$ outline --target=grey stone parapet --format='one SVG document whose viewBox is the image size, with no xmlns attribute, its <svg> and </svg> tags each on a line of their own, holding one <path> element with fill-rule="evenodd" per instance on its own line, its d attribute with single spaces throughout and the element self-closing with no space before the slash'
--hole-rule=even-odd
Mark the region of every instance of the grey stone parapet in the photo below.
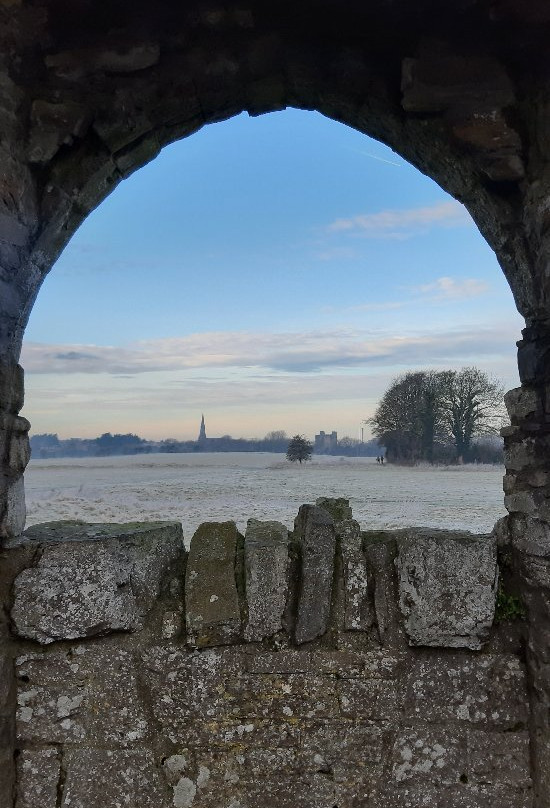
<svg viewBox="0 0 550 808">
<path fill-rule="evenodd" d="M 287 643 L 334 642 L 335 631 L 344 643 L 363 633 L 366 643 L 399 644 L 405 634 L 410 646 L 480 649 L 489 638 L 494 615 L 498 571 L 495 537 L 415 528 L 396 532 L 362 532 L 341 501 L 324 500 L 329 506 L 305 505 L 300 508 L 292 534 L 280 523 L 250 519 L 244 538 L 232 522 L 201 524 L 192 539 L 190 553 L 185 554 L 180 524 L 144 523 L 125 525 L 89 525 L 71 522 L 51 523 L 33 527 L 5 547 L 8 552 L 24 551 L 31 556 L 14 581 L 11 618 L 14 634 L 43 644 L 142 629 L 175 561 L 186 565 L 184 591 L 164 616 L 163 637 L 178 635 L 180 615 L 184 610 L 187 645 L 200 648 L 245 642 L 265 642 L 277 637 Z M 335 522 L 330 512 L 345 517 Z"/>
<path fill-rule="evenodd" d="M 202 524 L 186 553 L 179 523 L 110 524 L 54 523 L 33 527 L 2 550 L 5 573 L 0 585 L 11 586 L 11 638 L 0 643 L 4 688 L 0 687 L 0 718 L 12 728 L 5 758 L 6 795 L 15 788 L 15 808 L 92 808 L 125 804 L 154 808 L 268 805 L 272 808 L 332 808 L 337 805 L 409 808 L 423 805 L 531 808 L 529 705 L 525 667 L 519 652 L 518 628 L 489 630 L 494 609 L 497 562 L 494 538 L 425 530 L 362 532 L 344 500 L 301 507 L 292 533 L 282 523 L 250 519 L 244 537 L 233 522 Z M 16 760 L 16 786 L 10 773 Z"/>
</svg>

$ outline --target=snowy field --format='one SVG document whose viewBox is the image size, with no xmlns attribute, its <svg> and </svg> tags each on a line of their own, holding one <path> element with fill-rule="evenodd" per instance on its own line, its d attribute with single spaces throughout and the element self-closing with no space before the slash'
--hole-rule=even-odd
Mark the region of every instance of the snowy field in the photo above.
<svg viewBox="0 0 550 808">
<path fill-rule="evenodd" d="M 214 453 L 210 454 L 158 454 L 136 456 L 76 459 L 32 460 L 25 475 L 28 517 L 27 525 L 57 519 L 80 519 L 86 521 L 105 521 L 174 520 L 182 522 L 187 543 L 200 522 L 234 520 L 242 531 L 248 518 L 277 519 L 291 527 L 298 507 L 321 496 L 342 496 L 350 499 L 354 515 L 364 529 L 396 528 L 421 525 L 450 529 L 465 529 L 478 533 L 490 531 L 498 518 L 504 514 L 502 487 L 503 468 L 494 466 L 428 467 L 403 468 L 389 465 L 378 466 L 374 458 L 317 457 L 303 466 L 288 463 L 282 455 L 266 453 Z"/>
</svg>

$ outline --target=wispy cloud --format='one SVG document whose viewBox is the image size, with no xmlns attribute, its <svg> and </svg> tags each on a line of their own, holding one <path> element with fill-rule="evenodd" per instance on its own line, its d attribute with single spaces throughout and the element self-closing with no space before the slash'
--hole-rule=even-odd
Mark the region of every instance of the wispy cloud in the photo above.
<svg viewBox="0 0 550 808">
<path fill-rule="evenodd" d="M 414 208 L 385 210 L 374 213 L 361 214 L 348 218 L 337 219 L 328 226 L 328 233 L 344 233 L 352 235 L 374 238 L 397 239 L 405 239 L 422 232 L 425 232 L 435 227 L 456 227 L 473 223 L 465 207 L 455 200 L 447 200 L 431 206 Z"/>
<path fill-rule="evenodd" d="M 433 282 L 415 287 L 411 287 L 411 291 L 415 292 L 421 295 L 427 295 L 433 300 L 453 300 L 473 298 L 483 294 L 489 290 L 489 285 L 484 281 L 475 278 L 461 279 L 455 279 L 451 277 L 445 276 L 437 279 Z"/>
<path fill-rule="evenodd" d="M 43 374 L 105 373 L 115 375 L 177 370 L 236 368 L 271 370 L 295 373 L 319 372 L 328 368 L 350 368 L 370 365 L 428 363 L 482 355 L 500 354 L 513 349 L 517 323 L 511 323 L 479 329 L 459 329 L 433 333 L 415 333 L 399 337 L 350 328 L 277 333 L 231 332 L 215 332 L 189 335 L 185 337 L 144 341 L 124 346 L 47 345 L 29 342 L 24 346 L 23 363 L 28 373 Z"/>
<path fill-rule="evenodd" d="M 408 293 L 406 298 L 385 301 L 360 303 L 340 309 L 341 312 L 372 312 L 397 310 L 409 306 L 427 305 L 464 300 L 469 300 L 487 293 L 491 287 L 484 280 L 472 278 L 460 279 L 445 276 L 438 278 L 432 282 L 415 286 L 400 287 L 400 291 Z M 333 313 L 338 310 L 333 307 L 325 307 L 325 313 Z"/>
</svg>

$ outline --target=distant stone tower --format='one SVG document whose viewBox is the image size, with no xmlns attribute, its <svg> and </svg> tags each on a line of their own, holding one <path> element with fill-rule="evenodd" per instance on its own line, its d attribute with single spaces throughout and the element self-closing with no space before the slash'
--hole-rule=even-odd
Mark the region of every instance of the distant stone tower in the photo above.
<svg viewBox="0 0 550 808">
<path fill-rule="evenodd" d="M 207 439 L 205 428 L 205 425 L 204 414 L 202 414 L 200 429 L 198 439 L 198 443 L 205 443 Z"/>
</svg>

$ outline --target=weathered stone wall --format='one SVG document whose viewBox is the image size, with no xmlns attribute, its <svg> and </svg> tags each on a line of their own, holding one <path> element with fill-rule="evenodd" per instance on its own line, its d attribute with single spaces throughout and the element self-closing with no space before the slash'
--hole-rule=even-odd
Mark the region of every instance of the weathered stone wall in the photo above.
<svg viewBox="0 0 550 808">
<path fill-rule="evenodd" d="M 540 330 L 526 329 L 523 340 L 519 343 L 519 364 L 522 387 L 511 391 L 505 396 L 511 425 L 503 429 L 505 444 L 506 475 L 504 479 L 505 504 L 509 513 L 497 526 L 496 532 L 501 543 L 508 548 L 510 564 L 519 581 L 523 599 L 526 606 L 529 629 L 526 660 L 529 667 L 532 691 L 533 753 L 536 762 L 537 788 L 541 794 L 550 794 L 550 494 L 550 400 L 548 396 L 550 380 L 548 361 L 550 342 Z"/>
<path fill-rule="evenodd" d="M 506 505 L 511 515 L 498 532 L 527 608 L 527 655 L 532 696 L 531 735 L 538 805 L 547 805 L 550 791 L 550 636 L 547 628 L 550 615 L 550 489 L 548 481 L 550 315 L 550 235 L 548 209 L 550 149 L 550 86 L 548 76 L 549 3 L 538 0 L 511 0 L 487 3 L 453 0 L 435 5 L 431 0 L 349 0 L 319 4 L 313 0 L 269 4 L 208 0 L 158 4 L 143 0 L 118 0 L 100 5 L 79 0 L 0 0 L 0 467 L 0 539 L 20 534 L 25 516 L 21 473 L 28 458 L 26 421 L 19 416 L 23 380 L 18 364 L 25 325 L 43 279 L 79 224 L 122 179 L 154 157 L 164 145 L 245 110 L 254 115 L 293 106 L 318 111 L 385 142 L 465 204 L 499 260 L 526 325 L 518 356 L 522 388 L 508 397 L 513 426 L 506 432 Z M 424 643 L 432 618 L 417 599 L 414 575 L 394 594 L 393 539 L 369 545 L 366 573 L 353 528 L 348 523 L 338 541 L 338 581 L 346 580 L 345 597 L 337 585 L 328 601 L 325 562 L 334 549 L 329 524 L 317 524 L 318 543 L 310 538 L 311 518 L 304 516 L 303 537 L 286 558 L 275 533 L 269 541 L 271 564 L 235 596 L 229 572 L 233 555 L 239 570 L 258 570 L 265 538 L 248 547 L 228 528 L 193 552 L 188 562 L 226 571 L 217 584 L 228 609 L 223 620 L 211 622 L 218 600 L 186 613 L 186 632 L 175 644 L 229 642 L 231 650 L 257 648 L 281 621 L 275 635 L 308 645 L 375 636 L 384 649 L 399 641 L 403 618 L 411 641 Z M 477 630 L 463 633 L 459 600 L 455 600 L 456 622 L 439 623 L 431 640 L 437 644 L 468 635 L 467 651 L 444 651 L 478 660 L 489 618 L 479 602 Z M 119 616 L 110 629 L 141 640 L 151 629 L 146 596 L 133 602 L 130 626 Z M 83 760 L 81 747 L 45 746 L 40 751 L 52 772 L 60 754 L 69 786 Z M 72 640 L 58 638 L 35 609 L 36 639 L 50 631 L 54 647 Z M 436 544 L 438 563 L 448 563 L 454 545 Z M 0 716 L 10 715 L 11 688 L 0 694 Z M 456 799 L 468 800 L 476 781 L 472 775 Z M 262 587 L 267 580 L 280 582 L 264 602 Z M 90 757 L 107 754 L 108 742 L 102 739 Z M 113 582 L 107 558 L 98 579 Z M 188 604 L 201 593 L 188 578 Z M 102 622 L 90 616 L 92 633 L 102 634 Z M 89 647 L 115 641 L 113 636 L 87 641 Z M 5 719 L 1 738 L 11 739 L 11 721 Z M 290 587 L 281 589 L 281 573 L 288 568 Z M 277 613 L 282 598 L 286 603 L 282 618 Z M 437 596 L 447 603 L 444 585 Z M 179 619 L 176 606 L 168 623 Z M 149 747 L 155 767 L 158 752 Z M 0 788 L 10 788 L 7 774 Z"/>
<path fill-rule="evenodd" d="M 17 684 L 17 737 L 4 732 L 6 750 L 12 742 L 16 751 L 15 808 L 90 808 L 119 805 L 188 808 L 309 808 L 532 807 L 533 801 L 528 680 L 523 651 L 525 622 L 495 621 L 495 602 L 499 580 L 496 538 L 440 531 L 361 532 L 345 500 L 319 500 L 317 506 L 302 506 L 291 534 L 279 523 L 250 520 L 244 538 L 231 522 L 202 524 L 186 554 L 179 524 L 99 525 L 52 523 L 32 528 L 2 551 L 4 595 L 10 603 L 9 635 L 0 646 L 6 660 L 5 701 L 13 706 Z M 13 807 L 6 789 L 1 805 Z"/>
<path fill-rule="evenodd" d="M 24 402 L 24 380 L 23 369 L 17 364 L 3 364 L 0 360 L 0 541 L 7 536 L 18 535 L 24 530 L 26 515 L 24 493 L 23 473 L 30 458 L 30 447 L 28 438 L 29 422 L 19 414 Z"/>
</svg>

